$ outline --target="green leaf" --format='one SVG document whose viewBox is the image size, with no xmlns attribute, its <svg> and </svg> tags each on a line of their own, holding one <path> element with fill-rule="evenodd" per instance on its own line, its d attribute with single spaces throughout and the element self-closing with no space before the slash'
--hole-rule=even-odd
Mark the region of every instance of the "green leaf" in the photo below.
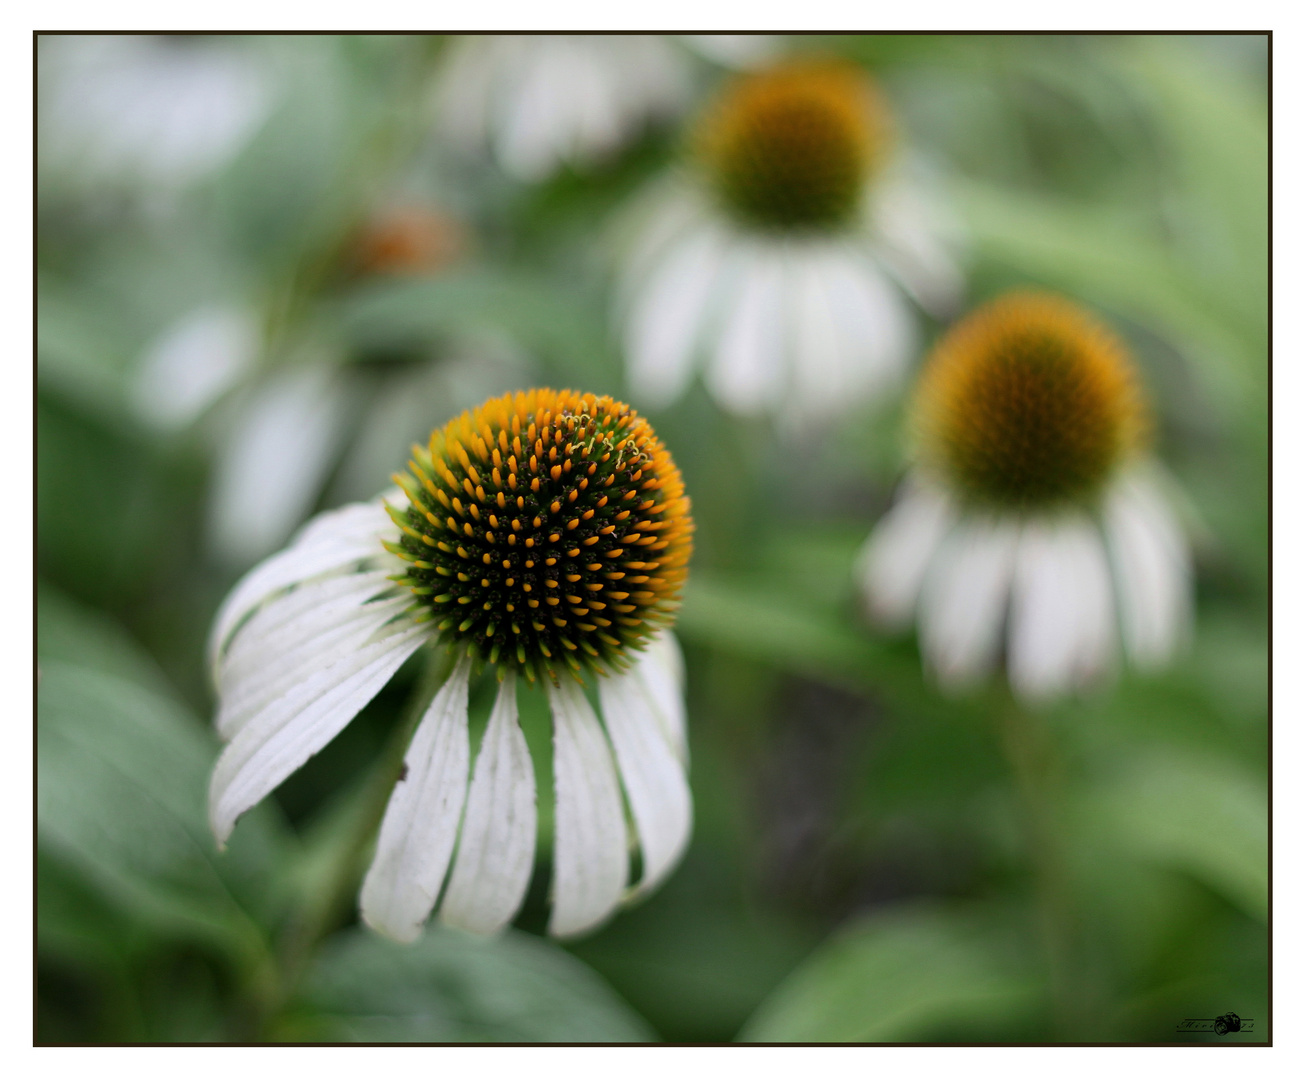
<svg viewBox="0 0 1308 1080">
<path fill-rule="evenodd" d="M 1188 267 L 1161 243 L 1140 229 L 1096 208 L 974 185 L 959 185 L 957 196 L 979 254 L 1053 286 L 1097 302 L 1147 326 L 1178 346 L 1194 361 L 1214 404 L 1233 407 L 1238 418 L 1247 422 L 1266 413 L 1266 339 L 1242 321 L 1224 317 Z"/>
<path fill-rule="evenodd" d="M 741 1040 L 759 1042 L 891 1042 L 1005 1038 L 1028 1022 L 1039 999 L 1039 983 L 991 926 L 965 913 L 922 907 L 875 915 L 850 926 L 821 947 L 771 995 L 742 1031 Z"/>
<path fill-rule="evenodd" d="M 246 817 L 226 854 L 219 855 L 206 821 L 205 797 L 216 748 L 203 725 L 174 700 L 123 678 L 57 661 L 44 661 L 38 693 L 37 754 L 38 843 L 42 853 L 65 865 L 116 907 L 168 934 L 213 942 L 252 961 L 263 951 L 265 935 L 257 920 L 272 921 L 277 894 L 270 883 L 287 856 L 286 839 L 268 807 Z"/>
<path fill-rule="evenodd" d="M 388 282 L 366 288 L 346 303 L 343 315 L 346 332 L 357 345 L 367 348 L 404 346 L 454 335 L 508 333 L 515 342 L 551 362 L 560 376 L 601 392 L 612 379 L 611 347 L 599 315 L 579 300 L 576 294 L 532 274 L 516 271 L 476 269 L 423 280 Z"/>
<path fill-rule="evenodd" d="M 1097 784 L 1079 807 L 1082 827 L 1094 830 L 1104 843 L 1111 843 L 1130 857 L 1192 875 L 1256 920 L 1267 921 L 1269 840 L 1266 787 L 1243 765 L 1217 756 L 1204 756 L 1170 747 L 1166 751 L 1144 755 Z"/>
<path fill-rule="evenodd" d="M 392 1042 L 646 1042 L 653 1036 L 647 1026 L 593 971 L 552 943 L 512 930 L 495 939 L 478 939 L 457 931 L 433 927 L 415 945 L 399 945 L 362 930 L 344 932 L 327 943 L 304 983 L 303 1002 L 312 1015 L 282 1033 L 284 1038 Z"/>
<path fill-rule="evenodd" d="M 1176 241 L 1189 255 L 1192 266 L 1211 284 L 1213 301 L 1256 328 L 1265 326 L 1268 240 L 1268 131 L 1266 103 L 1232 71 L 1172 37 L 1147 35 L 1133 40 L 1129 49 L 1123 51 L 1123 71 L 1136 83 L 1141 103 L 1154 113 L 1188 212 L 1188 227 L 1177 231 Z"/>
<path fill-rule="evenodd" d="M 37 381 L 41 391 L 53 393 L 123 434 L 131 433 L 128 373 L 134 347 L 120 311 L 109 310 L 91 290 L 78 291 L 45 276 L 38 279 L 37 319 Z"/>
<path fill-rule="evenodd" d="M 687 640 L 793 673 L 864 693 L 872 689 L 896 707 L 923 717 L 963 717 L 976 714 L 979 698 L 944 699 L 924 681 L 918 652 L 905 642 L 892 641 L 855 626 L 834 614 L 811 606 L 803 596 L 784 590 L 769 580 L 728 579 L 697 571 L 687 584 L 678 620 L 678 633 Z"/>
<path fill-rule="evenodd" d="M 129 638 L 126 632 L 105 615 L 82 607 L 45 582 L 40 582 L 37 591 L 37 654 L 41 663 L 57 661 L 124 678 L 165 696 L 172 691 L 161 669 L 147 651 Z"/>
</svg>

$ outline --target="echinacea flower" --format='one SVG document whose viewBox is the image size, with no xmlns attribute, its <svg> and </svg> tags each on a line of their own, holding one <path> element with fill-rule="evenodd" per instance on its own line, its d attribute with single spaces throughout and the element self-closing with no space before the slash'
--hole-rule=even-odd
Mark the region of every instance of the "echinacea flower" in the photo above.
<svg viewBox="0 0 1308 1080">
<path fill-rule="evenodd" d="M 866 543 L 857 571 L 872 614 L 893 626 L 916 618 L 925 661 L 946 687 L 976 682 L 1004 656 L 1011 688 L 1025 700 L 1044 700 L 1090 684 L 1114 668 L 1119 639 L 1130 662 L 1145 669 L 1164 663 L 1188 634 L 1192 572 L 1186 540 L 1171 510 L 1161 468 L 1146 455 L 1147 410 L 1135 370 L 1123 345 L 1106 326 L 1073 304 L 1056 296 L 1022 292 L 1008 295 L 970 314 L 940 341 L 922 373 L 912 411 L 915 462 L 894 506 Z"/>
<path fill-rule="evenodd" d="M 895 386 L 916 346 L 916 321 L 900 289 L 934 312 L 949 313 L 961 292 L 960 274 L 939 225 L 897 158 L 891 114 L 875 84 L 860 68 L 838 61 L 802 60 L 735 77 L 702 117 L 693 137 L 688 168 L 656 189 L 635 213 L 619 291 L 624 343 L 633 392 L 652 408 L 669 404 L 683 392 L 702 363 L 708 388 L 725 408 L 742 413 L 784 412 L 792 418 L 835 413 Z"/>
<path fill-rule="evenodd" d="M 376 853 L 361 892 L 361 915 L 373 928 L 400 941 L 414 940 L 442 894 L 441 921 L 475 932 L 493 933 L 514 918 L 530 880 L 536 836 L 535 781 L 528 746 L 516 720 L 518 678 L 545 684 L 553 716 L 555 819 L 552 933 L 565 937 L 595 927 L 625 898 L 655 887 L 681 858 L 691 826 L 679 652 L 670 628 L 689 559 L 693 526 L 679 471 L 645 419 L 612 398 L 536 389 L 493 399 L 433 432 L 428 449 L 415 447 L 410 474 L 396 477 L 404 493 L 318 515 L 289 548 L 256 567 L 236 587 L 217 615 L 210 644 L 220 698 L 216 727 L 228 744 L 215 768 L 210 789 L 210 822 L 222 844 L 238 819 L 333 738 L 424 642 L 450 648 L 457 658 L 452 673 L 422 716 L 382 821 Z M 483 665 L 498 672 L 499 692 L 471 776 L 468 725 L 468 680 Z M 631 887 L 624 790 L 641 856 L 641 879 Z M 587 676 L 595 677 L 603 726 L 584 689 Z"/>
<path fill-rule="evenodd" d="M 546 179 L 562 165 L 585 168 L 614 153 L 646 123 L 678 112 L 689 89 L 685 59 L 671 42 L 654 35 L 498 35 L 461 35 L 453 41 L 437 84 L 436 101 L 442 131 L 472 151 L 489 148 L 500 167 L 519 181 L 534 182 Z"/>
</svg>

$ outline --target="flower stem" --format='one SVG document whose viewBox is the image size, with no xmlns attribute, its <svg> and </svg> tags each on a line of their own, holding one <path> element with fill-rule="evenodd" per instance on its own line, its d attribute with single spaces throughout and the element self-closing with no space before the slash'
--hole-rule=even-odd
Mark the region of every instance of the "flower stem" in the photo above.
<svg viewBox="0 0 1308 1080">
<path fill-rule="evenodd" d="M 1012 698 L 1007 696 L 999 717 L 1001 743 L 1016 782 L 1035 883 L 1038 923 L 1048 969 L 1054 1041 L 1079 1041 L 1085 1037 L 1083 991 L 1079 973 L 1078 933 L 1060 820 L 1061 764 L 1048 725 Z"/>
<path fill-rule="evenodd" d="M 420 719 L 453 669 L 455 658 L 446 648 L 429 647 L 426 665 L 412 691 L 401 718 L 349 809 L 352 820 L 333 844 L 332 860 L 326 873 L 316 878 L 316 887 L 306 891 L 303 902 L 287 927 L 278 950 L 275 989 L 261 1004 L 258 1028 L 262 1036 L 291 1000 L 320 942 L 347 919 L 365 869 L 365 859 L 374 840 L 401 769 L 404 756 Z"/>
</svg>

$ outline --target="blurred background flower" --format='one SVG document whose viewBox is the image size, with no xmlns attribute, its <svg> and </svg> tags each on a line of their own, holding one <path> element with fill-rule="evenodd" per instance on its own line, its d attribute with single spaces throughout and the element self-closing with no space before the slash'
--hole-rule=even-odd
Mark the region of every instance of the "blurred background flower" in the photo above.
<svg viewBox="0 0 1308 1080">
<path fill-rule="evenodd" d="M 1268 376 L 1267 357 L 1267 39 L 1262 36 L 771 35 L 467 41 L 437 36 L 42 37 L 38 40 L 37 361 L 37 1036 L 40 1041 L 335 1040 L 1263 1040 L 1267 1031 Z M 538 843 L 520 913 L 493 942 L 432 926 L 413 947 L 394 946 L 360 924 L 354 902 L 368 865 L 372 774 L 423 673 L 409 661 L 341 734 L 243 818 L 220 856 L 207 826 L 204 797 L 218 745 L 203 647 L 209 625 L 232 584 L 315 514 L 378 496 L 414 441 L 485 398 L 536 384 L 642 397 L 694 500 L 696 547 L 676 632 L 683 647 L 695 836 L 664 884 L 580 942 L 548 939 L 552 848 Z M 1091 311 L 1122 340 L 1153 413 L 1152 455 L 1189 551 L 1188 647 L 1162 666 L 1131 663 L 1090 691 L 1026 707 L 996 665 L 951 696 L 922 670 L 922 641 L 869 624 L 853 570 L 870 531 L 904 511 L 896 487 L 922 470 L 906 395 L 913 373 L 960 314 L 1012 289 L 1036 288 Z M 769 122 L 744 91 L 822 59 L 838 84 L 868 87 L 827 110 L 853 168 L 800 223 L 753 196 L 793 190 L 741 149 L 812 137 L 817 127 Z M 552 727 L 545 693 L 520 684 L 516 704 L 540 796 L 538 829 L 552 828 Z M 1146 596 L 1109 553 L 1127 658 L 1150 655 L 1128 611 Z M 485 740 L 496 697 L 493 677 L 469 683 L 469 755 Z M 1254 1020 L 1253 1032 L 1179 1034 L 1180 1019 L 1231 1013 Z M 465 142 L 440 115 L 458 71 L 472 137 Z M 1154 496 L 1118 511 L 1124 532 L 1148 533 Z M 715 244 L 735 252 L 732 267 L 694 255 Z M 789 430 L 768 413 L 821 418 Z"/>
<path fill-rule="evenodd" d="M 1165 662 L 1189 633 L 1190 563 L 1187 545 L 1153 469 L 1141 458 L 1148 418 L 1131 362 L 1110 330 L 1055 296 L 1015 292 L 976 310 L 940 340 L 914 392 L 917 468 L 893 510 L 869 539 L 856 568 L 873 614 L 901 626 L 918 613 L 924 655 L 945 686 L 975 684 L 1003 653 L 1014 692 L 1034 701 L 1099 682 L 1115 663 L 1119 633 L 1133 662 L 1152 667 Z"/>
<path fill-rule="evenodd" d="M 918 328 L 890 277 L 901 280 L 911 294 L 938 313 L 949 314 L 959 299 L 963 280 L 942 233 L 897 151 L 895 126 L 883 96 L 864 70 L 843 60 L 819 57 L 789 62 L 734 79 L 705 109 L 692 134 L 688 175 L 672 179 L 650 195 L 633 223 L 621 290 L 626 322 L 624 340 L 634 390 L 655 406 L 665 406 L 683 394 L 699 359 L 707 358 L 706 385 L 725 408 L 742 413 L 779 412 L 792 426 L 850 408 L 895 387 L 918 343 Z"/>
</svg>

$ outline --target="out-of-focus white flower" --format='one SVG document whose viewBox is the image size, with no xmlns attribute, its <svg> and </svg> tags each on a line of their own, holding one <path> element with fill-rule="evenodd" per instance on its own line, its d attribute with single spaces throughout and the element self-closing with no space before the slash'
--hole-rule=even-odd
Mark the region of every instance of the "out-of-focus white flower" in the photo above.
<svg viewBox="0 0 1308 1080">
<path fill-rule="evenodd" d="M 246 51 L 230 40 L 107 34 L 81 36 L 43 35 L 37 55 L 41 92 L 39 115 L 39 155 L 43 163 L 85 183 L 105 186 L 139 184 L 167 193 L 187 186 L 230 160 L 265 118 L 271 104 L 269 80 Z"/>
<path fill-rule="evenodd" d="M 348 389 L 337 371 L 318 365 L 295 367 L 253 388 L 224 432 L 216 454 L 215 472 L 210 492 L 209 527 L 211 542 L 218 557 L 231 566 L 246 565 L 279 546 L 312 510 L 340 444 L 348 407 Z"/>
<path fill-rule="evenodd" d="M 1120 638 L 1130 662 L 1145 669 L 1164 663 L 1188 636 L 1191 614 L 1191 569 L 1188 545 L 1171 509 L 1161 468 L 1141 455 L 1146 412 L 1130 361 L 1112 332 L 1077 307 L 1056 297 L 1018 293 L 974 312 L 942 339 L 922 375 L 914 411 L 916 463 L 895 504 L 866 543 L 855 573 L 874 617 L 894 627 L 916 619 L 925 662 L 946 688 L 972 685 L 1004 658 L 1013 691 L 1027 701 L 1040 701 L 1088 686 L 1115 668 Z"/>
<path fill-rule="evenodd" d="M 449 137 L 472 150 L 490 149 L 499 165 L 517 179 L 532 182 L 545 179 L 563 164 L 584 168 L 615 152 L 649 121 L 676 114 L 686 100 L 690 87 L 684 57 L 669 41 L 654 35 L 546 35 L 459 36 L 452 44 L 437 86 L 437 106 L 441 127 Z"/>
<path fill-rule="evenodd" d="M 779 35 L 741 33 L 737 34 L 689 34 L 680 36 L 690 47 L 700 54 L 722 66 L 735 69 L 746 69 L 765 63 L 775 58 L 783 48 L 783 40 Z"/>
<path fill-rule="evenodd" d="M 259 325 L 251 312 L 244 308 L 212 305 L 195 309 L 170 326 L 146 352 L 134 380 L 133 395 L 138 413 L 149 422 L 167 431 L 185 428 L 254 366 L 260 345 Z"/>
<path fill-rule="evenodd" d="M 742 413 L 779 412 L 791 424 L 836 413 L 897 385 L 916 346 L 916 323 L 899 289 L 935 313 L 949 313 L 961 294 L 962 278 L 941 230 L 942 222 L 894 156 L 889 115 L 875 87 L 861 70 L 843 63 L 809 60 L 735 78 L 701 121 L 694 146 L 693 169 L 656 190 L 634 216 L 619 295 L 629 375 L 635 396 L 653 408 L 668 404 L 682 393 L 702 363 L 708 388 L 725 408 Z"/>
<path fill-rule="evenodd" d="M 209 809 L 214 835 L 224 844 L 238 819 L 336 736 L 424 642 L 451 648 L 457 663 L 419 722 L 382 822 L 377 848 L 361 892 L 361 915 L 375 930 L 401 941 L 415 940 L 439 898 L 442 922 L 474 932 L 494 933 L 514 918 L 530 882 L 536 838 L 535 778 L 529 747 L 516 719 L 518 677 L 545 683 L 554 722 L 555 830 L 552 934 L 571 937 L 608 919 L 620 902 L 655 887 L 678 863 L 691 833 L 682 667 L 671 625 L 690 554 L 692 525 L 679 471 L 647 423 L 620 402 L 564 391 L 536 390 L 496 399 L 434 431 L 427 451 L 417 447 L 402 492 L 316 516 L 288 548 L 253 569 L 232 591 L 215 618 L 209 647 L 220 699 L 216 725 L 227 745 L 212 774 Z M 470 764 L 468 690 L 474 664 L 498 667 L 501 687 L 474 767 Z M 595 675 L 603 724 L 583 689 L 585 674 Z M 641 878 L 629 887 L 632 845 L 641 852 Z M 635 832 L 629 839 L 623 792 Z"/>
</svg>

